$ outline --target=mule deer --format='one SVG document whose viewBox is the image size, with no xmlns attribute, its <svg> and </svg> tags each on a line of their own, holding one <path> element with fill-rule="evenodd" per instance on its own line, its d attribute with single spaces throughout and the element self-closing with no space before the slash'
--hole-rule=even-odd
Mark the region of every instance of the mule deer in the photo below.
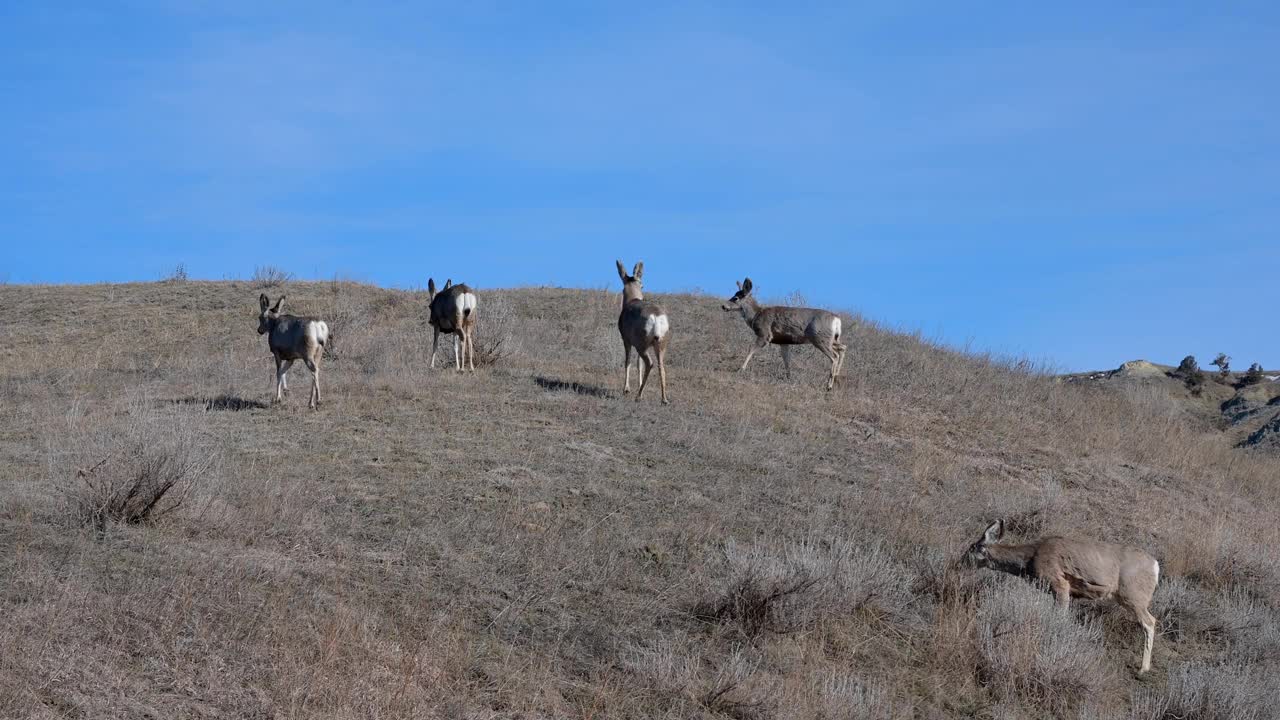
<svg viewBox="0 0 1280 720">
<path fill-rule="evenodd" d="M 787 376 L 790 377 L 790 345 L 810 343 L 819 349 L 832 363 L 827 389 L 832 389 L 843 362 L 847 347 L 840 342 L 842 331 L 842 321 L 835 313 L 818 309 L 782 306 L 761 307 L 752 295 L 753 284 L 750 278 L 737 283 L 739 290 L 721 308 L 726 311 L 738 310 L 757 337 L 738 372 L 744 372 L 755 353 L 770 343 L 780 345 Z"/>
<path fill-rule="evenodd" d="M 670 337 L 669 320 L 664 307 L 644 300 L 642 289 L 643 262 L 637 262 L 629 276 L 620 260 L 617 263 L 617 271 L 623 283 L 622 305 L 618 325 L 624 347 L 624 394 L 630 394 L 631 355 L 634 347 L 638 355 L 637 364 L 644 363 L 636 400 L 640 401 L 654 363 L 648 356 L 648 350 L 653 349 L 660 376 L 662 404 L 669 404 L 666 381 L 664 356 Z"/>
<path fill-rule="evenodd" d="M 451 279 L 446 280 L 444 287 L 437 293 L 434 280 L 429 278 L 428 286 L 429 298 L 429 323 L 434 329 L 430 367 L 434 369 L 439 336 L 441 332 L 454 335 L 455 364 L 457 371 L 462 372 L 469 362 L 469 370 L 475 371 L 473 337 L 476 321 L 477 298 L 474 292 L 465 284 L 453 285 Z M 461 353 L 458 349 L 461 340 Z"/>
<path fill-rule="evenodd" d="M 971 546 L 962 558 L 963 563 L 973 567 L 984 567 L 1045 581 L 1053 591 L 1058 603 L 1066 613 L 1071 597 L 1112 601 L 1132 611 L 1145 632 L 1145 639 L 1140 674 L 1150 669 L 1156 622 L 1148 609 L 1159 580 L 1159 563 L 1151 555 L 1136 547 L 1116 545 L 1082 538 L 1048 537 L 1026 544 L 998 543 L 1005 531 L 1002 519 L 989 526 L 979 540 Z"/>
<path fill-rule="evenodd" d="M 320 401 L 319 362 L 329 338 L 329 328 L 327 323 L 320 319 L 279 314 L 286 296 L 281 296 L 272 308 L 267 294 L 260 294 L 260 313 L 258 334 L 268 334 L 268 343 L 276 364 L 276 387 L 275 402 L 282 402 L 283 392 L 288 390 L 286 374 L 295 360 L 302 360 L 314 376 L 308 407 L 313 408 L 318 407 Z"/>
</svg>

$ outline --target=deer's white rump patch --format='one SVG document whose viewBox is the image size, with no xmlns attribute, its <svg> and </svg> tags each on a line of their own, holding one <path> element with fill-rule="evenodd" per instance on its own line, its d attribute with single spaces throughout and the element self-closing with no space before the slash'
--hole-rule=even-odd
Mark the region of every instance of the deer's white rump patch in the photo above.
<svg viewBox="0 0 1280 720">
<path fill-rule="evenodd" d="M 668 333 L 669 327 L 669 322 L 667 317 L 664 313 L 663 315 L 653 315 L 647 316 L 644 328 L 646 336 L 658 338 L 662 338 Z"/>
<path fill-rule="evenodd" d="M 307 335 L 312 344 L 319 345 L 323 345 L 327 344 L 329 333 L 329 329 L 327 323 L 323 321 L 313 321 L 308 323 L 307 328 Z"/>
<path fill-rule="evenodd" d="M 463 293 L 458 298 L 458 308 L 465 316 L 476 309 L 477 303 L 476 296 L 471 293 Z"/>
<path fill-rule="evenodd" d="M 842 323 L 840 317 L 834 317 L 831 322 L 831 329 L 833 336 L 838 338 L 841 334 L 842 330 Z"/>
</svg>

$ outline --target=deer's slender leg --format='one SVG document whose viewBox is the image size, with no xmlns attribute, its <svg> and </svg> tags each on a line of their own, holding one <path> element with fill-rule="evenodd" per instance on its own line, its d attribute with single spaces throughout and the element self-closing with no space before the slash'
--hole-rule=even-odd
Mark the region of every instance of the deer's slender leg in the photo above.
<svg viewBox="0 0 1280 720">
<path fill-rule="evenodd" d="M 640 401 L 654 363 L 648 356 L 647 350 L 638 350 L 639 358 L 643 364 L 643 368 L 642 372 L 636 400 Z"/>
<path fill-rule="evenodd" d="M 461 372 L 462 370 L 461 357 L 459 353 L 459 338 L 460 330 L 454 330 L 456 331 L 452 334 L 455 357 L 455 363 L 456 371 Z"/>
<path fill-rule="evenodd" d="M 742 365 L 739 370 L 739 372 L 744 372 L 753 356 L 757 351 L 765 347 L 769 342 L 768 338 L 758 338 L 750 349 Z"/>
<path fill-rule="evenodd" d="M 1156 620 L 1147 609 L 1140 609 L 1135 607 L 1135 614 L 1144 631 L 1144 647 L 1142 661 L 1140 668 L 1140 673 L 1145 673 L 1149 671 L 1151 666 L 1151 661 L 1156 625 Z"/>
<path fill-rule="evenodd" d="M 283 399 L 282 393 L 285 386 L 285 377 L 294 360 L 281 360 L 277 359 L 277 374 L 276 397 L 276 402 L 281 402 Z"/>
<path fill-rule="evenodd" d="M 624 341 L 624 388 L 623 393 L 625 395 L 630 393 L 631 360 L 632 348 L 630 344 Z"/>
<path fill-rule="evenodd" d="M 318 374 L 318 364 L 309 358 L 304 358 L 304 362 L 309 370 L 312 372 L 313 380 L 308 406 L 312 408 L 318 407 L 320 399 L 320 392 Z"/>
<path fill-rule="evenodd" d="M 820 340 L 815 338 L 811 343 L 816 347 L 830 360 L 832 364 L 829 379 L 827 385 L 827 390 L 832 390 L 838 370 L 839 358 L 835 351 Z"/>
<path fill-rule="evenodd" d="M 438 340 L 440 332 L 438 327 L 433 326 L 433 342 L 430 363 L 430 368 L 435 369 L 436 356 L 438 345 Z"/>
<path fill-rule="evenodd" d="M 835 369 L 838 375 L 842 370 L 847 350 L 847 346 L 844 343 L 834 342 L 833 347 L 837 354 L 839 359 L 837 368 Z"/>
<path fill-rule="evenodd" d="M 783 359 L 786 377 L 789 379 L 791 378 L 791 368 L 790 357 L 791 345 L 781 345 L 781 354 Z"/>
<path fill-rule="evenodd" d="M 661 387 L 661 400 L 663 404 L 669 404 L 669 400 L 667 394 L 667 385 L 665 373 L 665 369 L 664 352 L 661 345 L 656 345 L 655 350 L 660 377 Z"/>
<path fill-rule="evenodd" d="M 474 357 L 474 327 L 469 327 L 466 338 L 466 345 L 470 371 L 475 372 Z"/>
<path fill-rule="evenodd" d="M 287 373 L 294 361 L 285 361 L 280 378 L 280 382 L 284 393 L 288 393 L 289 391 L 287 380 Z"/>
<path fill-rule="evenodd" d="M 1069 614 L 1070 596 L 1070 584 L 1064 579 L 1057 579 L 1051 582 L 1051 586 L 1055 596 L 1056 604 L 1060 607 L 1063 614 Z"/>
</svg>

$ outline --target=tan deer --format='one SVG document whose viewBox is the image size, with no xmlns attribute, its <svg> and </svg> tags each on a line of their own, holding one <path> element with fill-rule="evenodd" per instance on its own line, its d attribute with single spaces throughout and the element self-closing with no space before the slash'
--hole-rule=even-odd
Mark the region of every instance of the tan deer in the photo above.
<svg viewBox="0 0 1280 720">
<path fill-rule="evenodd" d="M 272 308 L 267 294 L 260 294 L 260 316 L 258 334 L 268 334 L 268 343 L 276 363 L 276 387 L 275 402 L 282 402 L 283 392 L 288 390 L 286 374 L 293 362 L 301 359 L 313 374 L 313 382 L 308 407 L 317 408 L 320 401 L 319 362 L 329 338 L 329 327 L 325 321 L 313 318 L 279 314 L 286 296 L 281 296 Z"/>
<path fill-rule="evenodd" d="M 1111 544 L 1082 538 L 1048 537 L 1025 544 L 999 543 L 1004 533 L 1003 520 L 988 526 L 981 539 L 970 546 L 961 563 L 974 567 L 985 567 L 1046 582 L 1054 593 L 1058 603 L 1066 613 L 1071 597 L 1111 601 L 1131 610 L 1144 630 L 1145 639 L 1140 674 L 1150 669 L 1156 622 L 1148 608 L 1159 580 L 1160 567 L 1157 560 L 1139 548 Z"/>
<path fill-rule="evenodd" d="M 670 337 L 670 324 L 665 309 L 659 305 L 644 300 L 642 289 L 643 262 L 637 262 L 629 276 L 620 259 L 617 263 L 617 271 L 623 283 L 622 305 L 618 325 L 624 347 L 624 394 L 630 393 L 631 355 L 634 347 L 638 355 L 637 364 L 644 363 L 636 400 L 640 401 L 654 363 L 648 356 L 648 350 L 653 349 L 660 376 L 662 404 L 669 404 L 664 357 Z"/>
<path fill-rule="evenodd" d="M 435 368 L 438 339 L 441 332 L 454 335 L 455 366 L 458 372 L 463 371 L 469 360 L 469 370 L 475 371 L 473 336 L 476 323 L 477 298 L 474 292 L 465 284 L 453 285 L 451 279 L 447 280 L 443 288 L 437 293 L 434 280 L 429 278 L 428 286 L 429 298 L 429 323 L 433 329 L 433 342 L 430 367 Z M 461 354 L 458 348 L 461 343 Z"/>
<path fill-rule="evenodd" d="M 800 344 L 812 344 L 832 362 L 827 389 L 832 389 L 843 363 L 847 347 L 839 341 L 842 333 L 842 321 L 835 313 L 818 309 L 782 306 L 761 307 L 752 295 L 753 284 L 750 278 L 737 283 L 738 291 L 721 308 L 726 311 L 739 311 L 757 337 L 738 372 L 744 372 L 753 356 L 757 351 L 772 343 L 780 346 L 787 376 L 790 377 L 790 346 Z"/>
</svg>

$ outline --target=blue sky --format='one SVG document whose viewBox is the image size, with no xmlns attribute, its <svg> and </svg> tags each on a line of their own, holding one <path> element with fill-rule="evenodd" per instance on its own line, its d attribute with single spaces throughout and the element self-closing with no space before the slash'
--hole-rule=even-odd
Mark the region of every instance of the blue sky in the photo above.
<svg viewBox="0 0 1280 720">
<path fill-rule="evenodd" d="M 142 0 L 116 3 L 4 3 L 0 9 L 0 279 L 14 284 L 154 280 L 182 262 L 194 278 L 248 277 L 256 265 L 278 265 L 306 278 L 344 276 L 402 288 L 446 276 L 482 287 L 548 284 L 614 288 L 613 259 L 645 260 L 650 293 L 697 288 L 726 296 L 748 274 L 766 297 L 800 291 L 811 303 L 843 308 L 956 344 L 1049 360 L 1066 369 L 1109 367 L 1139 356 L 1172 363 L 1188 353 L 1280 366 L 1280 332 L 1275 331 L 1275 273 L 1280 263 L 1280 9 L 1275 4 L 1119 3 L 786 3 L 621 3 L 260 3 Z"/>
</svg>

